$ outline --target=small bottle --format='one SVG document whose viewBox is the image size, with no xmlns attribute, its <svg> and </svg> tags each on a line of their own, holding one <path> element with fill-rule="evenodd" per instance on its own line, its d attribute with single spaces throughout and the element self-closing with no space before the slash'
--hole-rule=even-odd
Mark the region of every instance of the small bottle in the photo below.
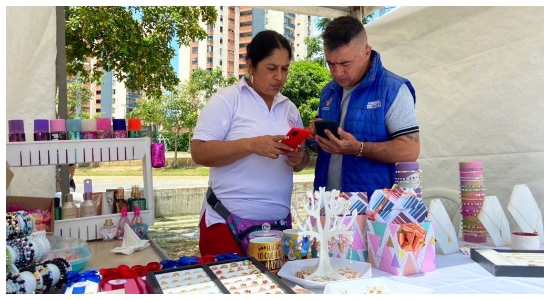
<svg viewBox="0 0 550 300">
<path fill-rule="evenodd" d="M 96 119 L 84 119 L 80 122 L 82 122 L 82 139 L 98 139 L 97 127 L 97 123 Z"/>
<path fill-rule="evenodd" d="M 126 120 L 124 119 L 113 119 L 113 138 L 125 138 L 127 137 L 126 132 Z"/>
<path fill-rule="evenodd" d="M 117 227 L 113 224 L 112 219 L 106 219 L 103 227 L 101 232 L 103 240 L 104 241 L 113 241 L 117 235 L 118 229 L 117 231 Z"/>
<path fill-rule="evenodd" d="M 127 207 L 122 207 L 121 212 L 121 218 L 118 223 L 117 230 L 117 239 L 123 239 L 124 235 L 125 228 L 125 224 L 131 225 L 127 215 Z"/>
<path fill-rule="evenodd" d="M 66 120 L 64 119 L 51 119 L 50 122 L 51 140 L 66 140 L 67 138 L 66 125 Z"/>
<path fill-rule="evenodd" d="M 130 118 L 128 121 L 128 138 L 140 138 L 141 136 L 141 131 L 142 129 L 141 124 L 141 120 L 138 118 Z"/>
<path fill-rule="evenodd" d="M 67 131 L 67 139 L 70 140 L 81 140 L 82 138 L 82 120 L 78 119 L 70 119 L 65 122 L 66 127 Z"/>
<path fill-rule="evenodd" d="M 51 135 L 49 129 L 49 120 L 45 119 L 35 119 L 34 122 L 34 141 L 44 141 L 51 140 Z"/>
<path fill-rule="evenodd" d="M 9 142 L 25 142 L 25 141 L 24 120 L 10 120 L 8 121 L 9 133 Z"/>
<path fill-rule="evenodd" d="M 131 225 L 132 230 L 134 231 L 137 236 L 141 239 L 143 239 L 148 230 L 148 225 L 144 223 L 141 216 L 140 216 L 136 218 L 136 220 L 135 224 Z"/>
<path fill-rule="evenodd" d="M 140 209 L 147 210 L 147 200 L 143 197 L 142 197 L 140 189 L 138 185 L 136 185 L 132 187 L 131 198 L 128 199 L 128 202 L 129 210 L 132 211 L 135 205 L 139 205 Z"/>
<path fill-rule="evenodd" d="M 140 215 L 140 206 L 137 204 L 136 204 L 133 209 L 134 211 L 134 215 L 132 219 L 130 224 L 133 225 L 136 223 L 138 217 L 142 217 Z"/>
<path fill-rule="evenodd" d="M 97 216 L 97 207 L 95 203 L 92 198 L 92 180 L 90 179 L 85 179 L 84 182 L 84 200 L 80 208 L 81 213 L 81 217 Z"/>
<path fill-rule="evenodd" d="M 97 127 L 98 139 L 109 139 L 113 137 L 112 130 L 111 122 L 111 118 L 98 118 L 97 121 Z"/>
<path fill-rule="evenodd" d="M 61 216 L 63 220 L 68 219 L 72 219 L 77 217 L 77 207 L 73 201 L 73 195 L 71 194 L 66 194 L 64 203 L 63 203 Z"/>
<path fill-rule="evenodd" d="M 117 212 L 121 212 L 123 207 L 126 207 L 127 211 L 128 209 L 128 203 L 126 199 L 124 197 L 124 188 L 122 187 L 118 187 L 117 190 L 115 197 L 115 204 L 117 211 Z"/>
</svg>

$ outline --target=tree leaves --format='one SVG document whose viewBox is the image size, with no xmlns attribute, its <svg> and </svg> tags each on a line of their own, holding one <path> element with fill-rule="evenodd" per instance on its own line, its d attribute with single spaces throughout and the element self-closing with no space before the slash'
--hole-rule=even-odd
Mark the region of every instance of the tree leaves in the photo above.
<svg viewBox="0 0 550 300">
<path fill-rule="evenodd" d="M 75 76 L 79 74 L 89 74 L 89 81 L 100 85 L 103 71 L 115 71 L 117 81 L 124 81 L 128 89 L 144 92 L 152 96 L 161 96 L 164 90 L 172 90 L 179 85 L 179 80 L 170 63 L 171 59 L 175 56 L 175 51 L 170 45 L 173 38 L 177 39 L 179 45 L 188 45 L 190 41 L 204 39 L 207 35 L 206 31 L 200 27 L 200 21 L 209 24 L 214 24 L 218 15 L 214 6 L 131 6 L 127 7 L 117 6 L 73 6 L 66 8 L 65 14 L 66 26 L 66 42 L 67 72 L 68 76 Z M 97 59 L 91 67 L 91 72 L 87 71 L 83 63 L 91 58 Z"/>
</svg>

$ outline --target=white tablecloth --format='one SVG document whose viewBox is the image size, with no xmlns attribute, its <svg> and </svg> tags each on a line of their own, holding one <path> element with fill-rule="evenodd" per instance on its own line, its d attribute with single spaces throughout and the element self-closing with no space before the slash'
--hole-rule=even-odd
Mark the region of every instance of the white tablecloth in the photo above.
<svg viewBox="0 0 550 300">
<path fill-rule="evenodd" d="M 437 255 L 436 260 L 436 270 L 431 272 L 404 276 L 398 276 L 376 269 L 372 269 L 372 277 L 389 277 L 393 280 L 432 289 L 438 294 L 544 294 L 544 278 L 536 277 L 512 277 L 494 276 L 467 255 L 459 252 L 447 255 Z M 289 280 L 284 279 L 282 280 L 292 288 L 297 285 Z M 324 289 L 310 289 L 312 292 L 322 294 Z"/>
</svg>

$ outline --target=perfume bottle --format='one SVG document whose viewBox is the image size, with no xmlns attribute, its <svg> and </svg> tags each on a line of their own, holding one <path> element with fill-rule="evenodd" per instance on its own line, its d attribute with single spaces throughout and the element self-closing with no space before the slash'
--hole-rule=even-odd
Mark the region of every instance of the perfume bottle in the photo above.
<svg viewBox="0 0 550 300">
<path fill-rule="evenodd" d="M 24 120 L 8 120 L 9 134 L 9 142 L 25 142 L 25 141 Z"/>
<path fill-rule="evenodd" d="M 66 140 L 67 138 L 66 125 L 66 120 L 64 119 L 51 119 L 50 122 L 51 140 Z"/>
<path fill-rule="evenodd" d="M 127 207 L 122 207 L 121 212 L 121 218 L 118 223 L 117 230 L 117 239 L 123 239 L 124 235 L 125 228 L 125 224 L 131 225 L 127 215 Z"/>
<path fill-rule="evenodd" d="M 111 122 L 111 118 L 98 118 L 97 121 L 97 127 L 98 139 L 109 139 L 113 137 L 112 130 Z"/>
<path fill-rule="evenodd" d="M 125 138 L 127 137 L 126 132 L 126 120 L 124 119 L 113 119 L 113 138 Z"/>
<path fill-rule="evenodd" d="M 35 119 L 34 122 L 34 141 L 40 141 L 51 140 L 51 136 L 49 126 L 49 120 L 45 119 Z"/>
<path fill-rule="evenodd" d="M 73 201 L 73 195 L 71 194 L 66 194 L 65 197 L 64 203 L 63 203 L 61 216 L 63 220 L 68 219 L 76 218 L 77 216 L 77 208 L 74 202 Z"/>
<path fill-rule="evenodd" d="M 136 185 L 132 187 L 131 196 L 128 200 L 129 211 L 133 211 L 133 209 L 135 205 L 139 205 L 140 209 L 146 210 L 147 208 L 147 203 L 146 199 L 141 196 L 141 192 L 139 187 L 140 186 Z"/>
<path fill-rule="evenodd" d="M 142 217 L 140 215 L 140 208 L 139 204 L 136 204 L 133 209 L 134 215 L 131 221 L 130 225 L 134 225 L 136 222 L 138 217 Z"/>
<path fill-rule="evenodd" d="M 117 235 L 118 229 L 116 228 L 118 227 L 113 224 L 112 219 L 106 219 L 103 227 L 101 231 L 103 241 L 113 241 Z"/>
<path fill-rule="evenodd" d="M 82 204 L 80 209 L 81 213 L 81 217 L 97 216 L 97 206 L 93 200 L 92 197 L 92 180 L 90 179 L 85 179 L 84 182 L 84 200 Z"/>
<path fill-rule="evenodd" d="M 141 136 L 142 127 L 141 124 L 141 120 L 138 118 L 131 118 L 129 119 L 128 120 L 128 133 L 127 131 L 128 138 L 140 138 Z"/>
<path fill-rule="evenodd" d="M 126 208 L 128 212 L 128 202 L 124 197 L 124 189 L 123 187 L 119 187 L 116 192 L 115 195 L 115 204 L 117 212 L 121 212 L 123 207 L 127 207 Z"/>
<path fill-rule="evenodd" d="M 131 225 L 131 227 L 132 229 L 139 238 L 142 239 L 144 238 L 146 233 L 147 233 L 148 227 L 148 225 L 144 223 L 141 216 L 137 216 L 139 217 L 136 217 L 136 220 L 135 224 Z"/>
<path fill-rule="evenodd" d="M 66 121 L 67 139 L 70 140 L 78 140 L 82 139 L 82 124 L 81 119 L 68 119 Z"/>
<path fill-rule="evenodd" d="M 82 139 L 98 139 L 97 124 L 97 123 L 96 119 L 84 119 L 80 122 L 82 122 Z"/>
</svg>

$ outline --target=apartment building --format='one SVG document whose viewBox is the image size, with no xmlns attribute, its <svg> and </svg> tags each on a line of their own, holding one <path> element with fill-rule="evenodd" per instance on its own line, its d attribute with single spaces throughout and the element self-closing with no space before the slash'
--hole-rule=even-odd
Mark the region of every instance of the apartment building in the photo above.
<svg viewBox="0 0 550 300">
<path fill-rule="evenodd" d="M 220 66 L 224 75 L 241 77 L 246 74 L 247 69 L 245 61 L 246 47 L 250 42 L 257 32 L 268 29 L 274 30 L 285 36 L 290 42 L 293 49 L 294 60 L 302 60 L 306 55 L 307 48 L 304 43 L 304 38 L 312 33 L 312 17 L 309 16 L 242 6 L 217 6 L 218 18 L 214 25 L 201 24 L 207 30 L 208 36 L 205 40 L 191 42 L 188 47 L 184 46 L 179 49 L 179 68 L 178 73 L 181 81 L 187 80 L 192 72 L 199 68 L 209 70 L 213 70 Z"/>
</svg>

